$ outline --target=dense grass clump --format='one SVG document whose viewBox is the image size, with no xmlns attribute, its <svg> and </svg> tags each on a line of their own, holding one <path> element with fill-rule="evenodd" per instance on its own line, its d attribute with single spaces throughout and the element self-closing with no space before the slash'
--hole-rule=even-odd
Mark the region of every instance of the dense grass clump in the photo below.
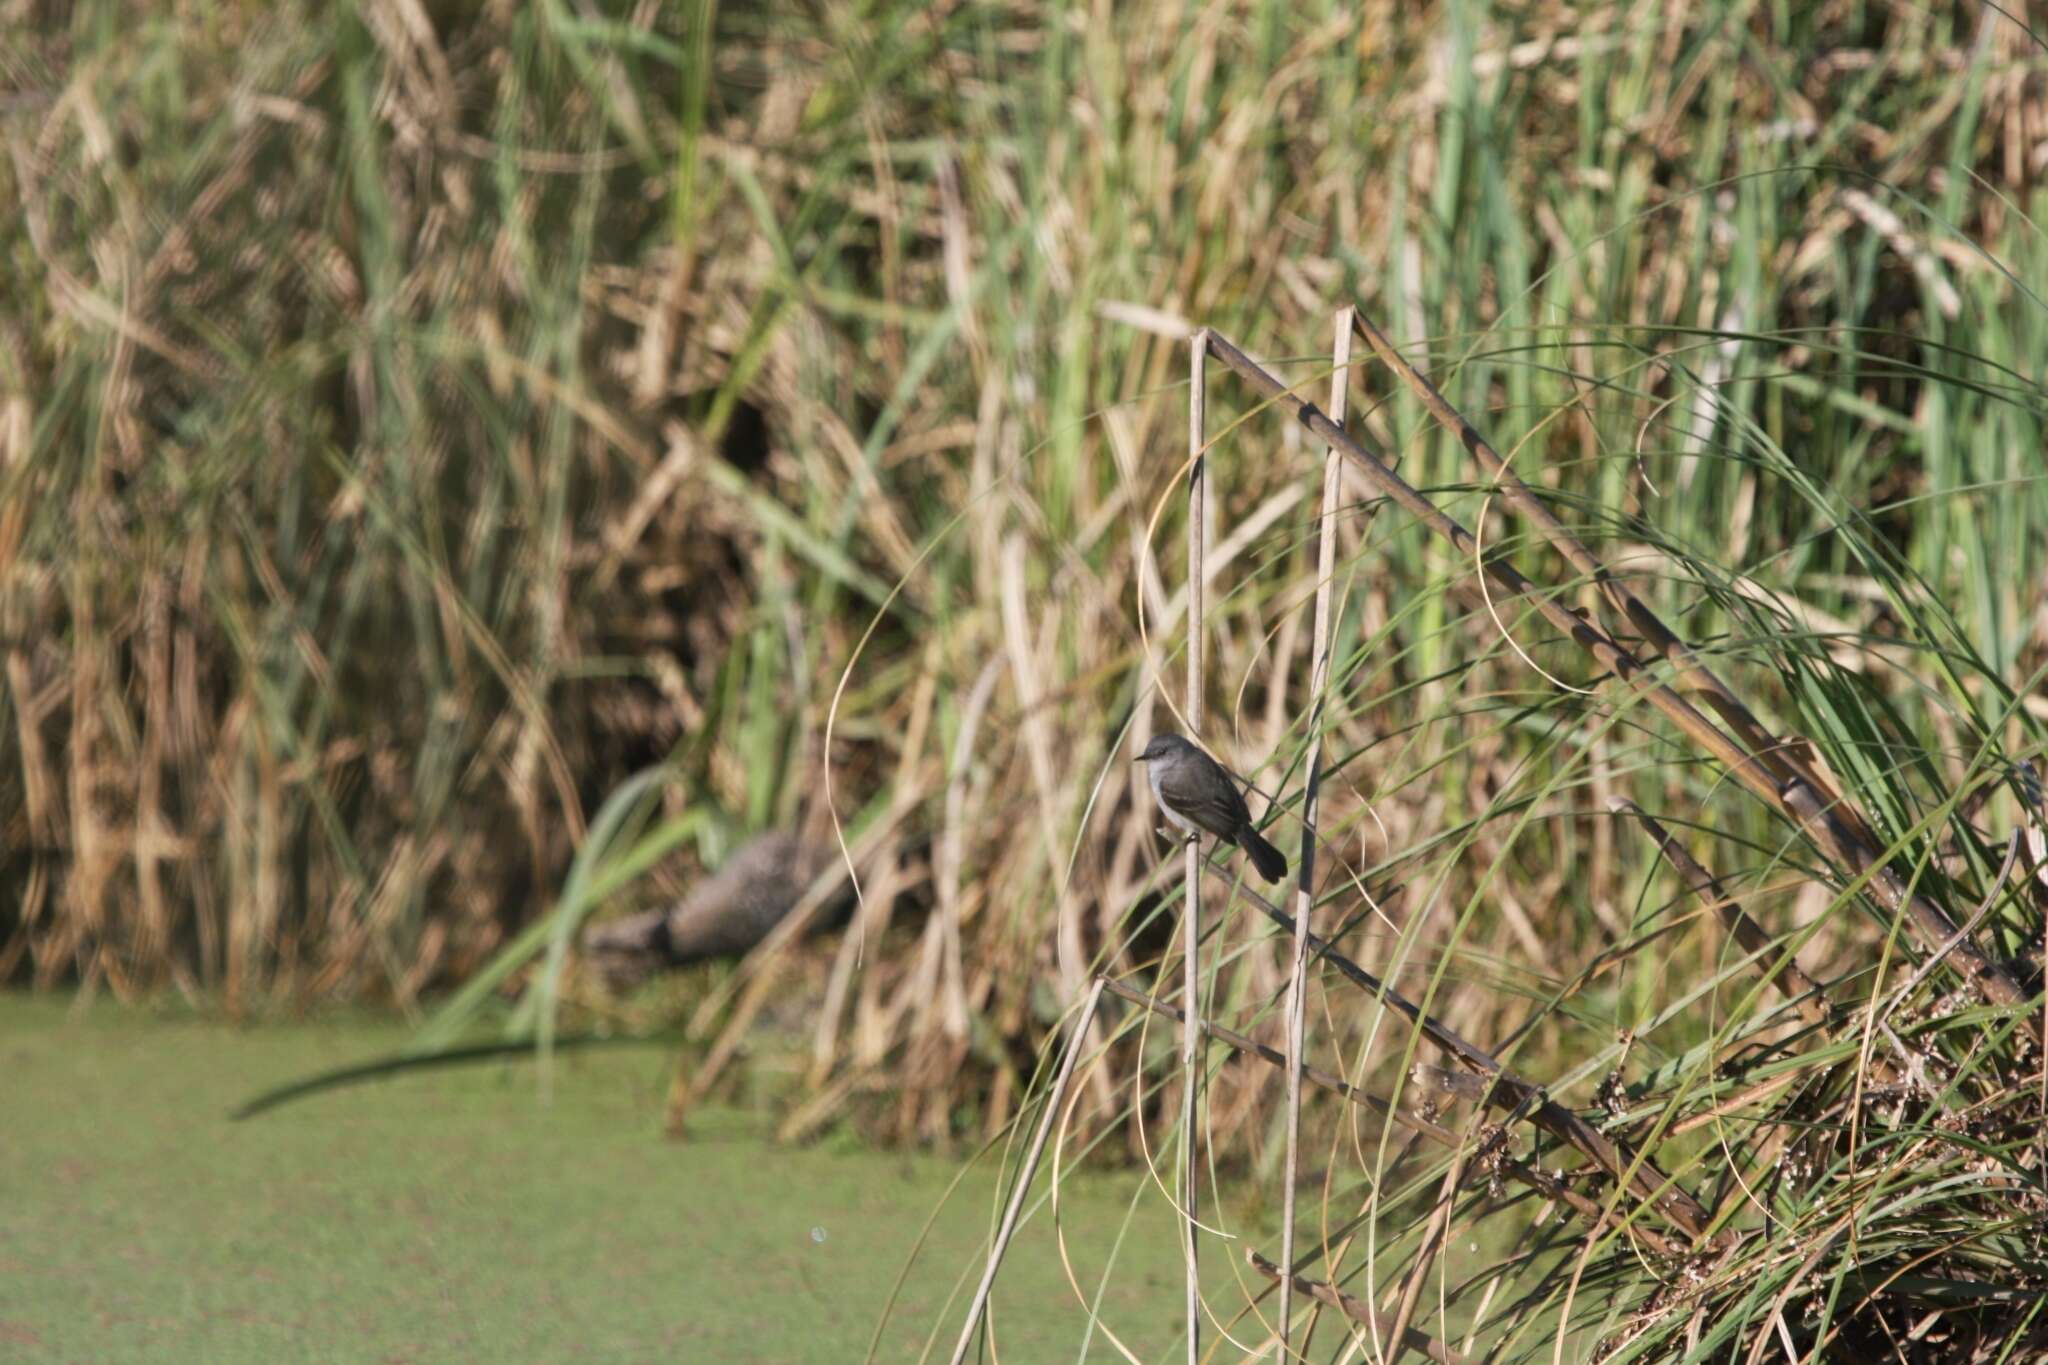
<svg viewBox="0 0 2048 1365">
<path fill-rule="evenodd" d="M 2024 1341 L 2038 1329 L 2040 794 L 2048 513 L 2039 465 L 2048 349 L 2041 46 L 1998 10 L 1861 6 L 1127 5 L 1086 13 L 1034 8 L 362 4 L 330 7 L 15 6 L 0 40 L 0 267 L 0 980 L 220 995 L 238 1010 L 332 996 L 412 1002 L 464 983 L 440 1037 L 524 987 L 514 1025 L 551 1039 L 561 1009 L 615 1016 L 571 967 L 574 928 L 608 903 L 668 896 L 756 828 L 841 829 L 862 891 L 847 934 L 787 941 L 684 986 L 691 1101 L 730 1083 L 746 1037 L 778 1022 L 788 1135 L 851 1119 L 869 1134 L 947 1144 L 1006 1132 L 1094 972 L 1171 996 L 1179 884 L 1128 756 L 1180 675 L 1187 334 L 1212 326 L 1320 402 L 1333 310 L 1356 300 L 1600 561 L 1686 642 L 1841 808 L 1862 863 L 1535 613 L 1478 587 L 1477 561 L 1513 566 L 1689 697 L 1692 686 L 1377 355 L 1354 362 L 1352 431 L 1482 542 L 1467 554 L 1352 473 L 1342 485 L 1329 687 L 1309 695 L 1321 443 L 1249 386 L 1212 374 L 1205 741 L 1260 789 L 1252 808 L 1291 849 L 1313 714 L 1324 749 L 1317 931 L 1388 988 L 1647 1152 L 1733 1236 L 1644 1252 L 1627 1231 L 1506 1205 L 1562 1242 L 1432 1280 L 1417 1327 L 1537 1353 L 1554 1330 L 1641 1354 Z M 1448 1168 L 1368 1108 L 1329 1099 L 1304 1119 L 1325 1188 L 1321 1278 L 1398 1296 Z M 1155 1156 L 1173 1117 L 1167 1026 L 1132 1012 L 1101 1031 L 1071 1124 Z M 1401 1109 L 1424 1034 L 1352 988 L 1325 955 L 1308 1001 L 1310 1060 Z M 1277 1047 L 1289 944 L 1239 898 L 1219 905 L 1203 959 L 1209 1018 Z M 1218 1054 L 1205 1108 L 1215 1172 L 1262 1190 L 1281 1153 L 1280 1073 Z M 1944 950 L 1885 880 L 1973 932 Z M 1518 1113 L 1488 1151 L 1542 1174 Z M 1467 1187 L 1457 1214 L 1500 1226 L 1491 1189 Z M 1516 1241 L 1438 1237 L 1497 1259 Z"/>
</svg>

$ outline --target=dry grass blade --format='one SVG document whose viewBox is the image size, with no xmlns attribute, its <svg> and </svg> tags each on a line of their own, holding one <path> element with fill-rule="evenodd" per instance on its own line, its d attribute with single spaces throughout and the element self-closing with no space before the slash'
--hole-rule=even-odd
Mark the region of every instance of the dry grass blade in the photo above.
<svg viewBox="0 0 2048 1365">
<path fill-rule="evenodd" d="M 1768 979 L 1776 978 L 1804 1019 L 1814 1026 L 1825 1026 L 1832 1016 L 1823 988 L 1802 970 L 1788 949 L 1778 962 L 1771 958 L 1773 941 L 1769 933 L 1742 909 L 1738 899 L 1725 891 L 1709 871 L 1696 861 L 1658 821 L 1626 798 L 1615 798 L 1609 805 L 1614 812 L 1634 817 L 1685 881 L 1696 897 L 1722 921 L 1744 951 L 1756 959 L 1756 969 Z"/>
<path fill-rule="evenodd" d="M 1389 1334 L 1370 1304 L 1336 1286 L 1299 1275 L 1287 1276 L 1298 1291 L 1339 1310 L 1348 1317 L 1366 1326 L 1376 1342 Z M 1394 1356 L 1403 1348 L 1416 1351 L 1440 1365 L 1462 1365 L 1468 1358 L 1426 1334 L 1411 1328 L 1399 1329 Z M 1280 1267 L 1254 1249 L 1246 1247 L 1247 1262 L 1259 1273 L 1277 1281 L 1283 1279 Z"/>
<path fill-rule="evenodd" d="M 1502 1174 L 1575 1211 L 1592 1226 L 1612 1228 L 1638 1240 L 1651 1251 L 1668 1256 L 1680 1254 L 1680 1246 L 1649 1227 L 1615 1217 L 1596 1202 L 1536 1165 L 1510 1158 L 1499 1163 Z M 1304 1062 L 1301 1068 L 1303 1080 L 1400 1126 L 1448 1150 L 1458 1151 L 1465 1141 L 1456 1131 L 1407 1109 L 1393 1106 L 1322 1068 Z M 1284 1072 L 1289 1064 L 1283 1053 L 1213 1021 L 1203 1021 L 1205 1035 L 1245 1055 L 1253 1056 Z M 1180 1021 L 1185 1015 L 1177 1008 L 1113 979 L 1105 979 L 1106 988 L 1115 995 L 1164 1018 Z"/>
<path fill-rule="evenodd" d="M 1464 1181 L 1472 1143 L 1461 1141 L 1446 1171 L 1430 1219 L 1402 1286 L 1388 1335 L 1391 1340 L 1390 1362 L 1398 1362 L 1410 1345 L 1409 1331 L 1424 1286 L 1442 1248 L 1456 1204 L 1457 1194 Z"/>
</svg>

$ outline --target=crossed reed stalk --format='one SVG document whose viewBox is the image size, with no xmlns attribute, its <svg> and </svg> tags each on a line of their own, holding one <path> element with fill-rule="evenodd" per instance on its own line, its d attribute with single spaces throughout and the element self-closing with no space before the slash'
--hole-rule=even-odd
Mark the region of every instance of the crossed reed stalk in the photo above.
<svg viewBox="0 0 2048 1365">
<path fill-rule="evenodd" d="M 1343 462 L 1349 461 L 1373 488 L 1468 558 L 1478 574 L 1454 591 L 1477 591 L 1497 623 L 1501 600 L 1523 599 L 1606 672 L 1601 687 L 1647 702 L 1761 799 L 1781 812 L 1830 863 L 1897 916 L 1925 957 L 1894 1002 L 1943 965 L 1985 1006 L 2017 1006 L 2030 998 L 2010 969 L 1987 958 L 1969 934 L 2006 892 L 2021 846 L 2016 834 L 1996 884 L 1972 922 L 1959 928 L 1944 908 L 1893 870 L 1867 820 L 1820 772 L 1806 739 L 1771 735 L 1734 691 L 1539 500 L 1489 442 L 1354 306 L 1337 313 L 1329 412 L 1319 409 L 1220 334 L 1201 328 L 1190 338 L 1187 723 L 1198 737 L 1203 719 L 1203 594 L 1207 484 L 1206 365 L 1213 356 L 1327 447 L 1320 514 L 1309 736 L 1293 916 L 1246 885 L 1233 888 L 1292 937 L 1283 1053 L 1203 1017 L 1199 990 L 1202 858 L 1193 842 L 1187 845 L 1182 1003 L 1176 1007 L 1105 975 L 1095 977 L 1076 1016 L 952 1358 L 959 1365 L 970 1349 L 1041 1155 L 1106 992 L 1179 1025 L 1182 1078 L 1179 1190 L 1185 1269 L 1185 1342 L 1190 1365 L 1202 1356 L 1196 1187 L 1203 1045 L 1208 1039 L 1285 1071 L 1287 1108 L 1280 1256 L 1276 1262 L 1248 1248 L 1247 1262 L 1277 1286 L 1277 1317 L 1259 1351 L 1294 1359 L 1293 1316 L 1296 1293 L 1364 1325 L 1392 1361 L 1408 1350 L 1442 1363 L 1464 1357 L 1412 1326 L 1422 1286 L 1447 1234 L 1456 1192 L 1475 1162 L 1569 1209 L 1587 1224 L 1666 1258 L 1730 1252 L 1741 1239 L 1729 1223 L 1736 1207 L 1711 1208 L 1658 1167 L 1655 1144 L 1695 1124 L 1664 1118 L 1637 1144 L 1615 1139 L 1549 1098 L 1548 1087 L 1516 1073 L 1312 932 L 1323 704 L 1328 682 L 1335 525 Z M 1420 1247 L 1387 1312 L 1337 1286 L 1305 1277 L 1295 1251 L 1302 1084 L 1320 1087 L 1454 1153 Z M 1505 1157 L 1499 1132 L 1485 1140 L 1383 1100 L 1306 1061 L 1304 991 L 1311 960 L 1325 964 L 1404 1019 L 1454 1068 L 1435 1073 L 1442 1087 L 1543 1131 L 1579 1152 L 1614 1181 L 1606 1200 L 1593 1199 L 1535 1164 Z M 1345 428 L 1352 339 L 1360 339 L 1477 460 L 1493 496 L 1537 529 L 1640 643 L 1631 649 L 1618 632 L 1525 576 L 1398 475 L 1392 462 Z M 1747 955 L 1748 964 L 1814 1030 L 1861 1027 L 1743 907 L 1656 819 L 1623 799 L 1610 808 L 1636 820 L 1705 911 L 1719 920 Z M 1880 1018 L 1865 1030 L 1887 1044 L 1869 1063 L 1878 1082 L 1924 1076 L 1924 1064 Z M 2048 1021 L 2038 1016 L 2025 1026 L 2038 1048 Z M 1780 1316 L 1789 1286 L 1770 1315 L 1789 1343 Z"/>
</svg>

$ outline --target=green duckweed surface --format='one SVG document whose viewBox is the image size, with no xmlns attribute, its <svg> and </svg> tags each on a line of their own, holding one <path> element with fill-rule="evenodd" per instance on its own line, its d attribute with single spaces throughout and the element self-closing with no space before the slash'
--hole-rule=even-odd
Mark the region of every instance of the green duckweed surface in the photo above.
<svg viewBox="0 0 2048 1365">
<path fill-rule="evenodd" d="M 657 1048 L 599 1049 L 561 1056 L 545 1103 L 531 1062 L 422 1073 L 317 1095 L 241 1123 L 226 1114 L 264 1087 L 395 1049 L 405 1034 L 390 1022 L 359 1018 L 243 1029 L 186 1014 L 0 995 L 0 1064 L 8 1081 L 0 1122 L 0 1359 L 38 1361 L 862 1360 L 900 1275 L 903 1282 L 873 1358 L 899 1362 L 949 1354 L 997 1199 L 997 1159 L 985 1157 L 947 1198 L 961 1163 L 842 1147 L 774 1148 L 748 1115 L 707 1114 L 684 1144 L 659 1135 L 668 1057 Z M 1082 1287 L 1092 1297 L 1114 1252 L 1102 1318 L 1143 1359 L 1167 1353 L 1177 1332 L 1180 1289 L 1176 1242 L 1160 1195 L 1124 1174 L 1074 1177 L 1063 1186 L 1061 1221 Z M 998 1285 L 996 1360 L 1116 1359 L 1066 1280 L 1050 1218 L 1044 1211 L 1020 1235 Z"/>
</svg>

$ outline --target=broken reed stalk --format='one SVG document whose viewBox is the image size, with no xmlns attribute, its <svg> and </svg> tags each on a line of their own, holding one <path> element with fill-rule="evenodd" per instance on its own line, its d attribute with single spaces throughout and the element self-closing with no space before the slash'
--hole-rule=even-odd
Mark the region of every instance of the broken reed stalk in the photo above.
<svg viewBox="0 0 2048 1365">
<path fill-rule="evenodd" d="M 1608 1227 L 1637 1239 L 1652 1252 L 1668 1256 L 1681 1254 L 1685 1248 L 1651 1228 L 1631 1223 L 1538 1166 L 1509 1158 L 1501 1163 L 1502 1176 L 1525 1185 L 1546 1198 L 1568 1206 L 1596 1228 Z M 1300 1069 L 1304 1080 L 1450 1150 L 1457 1150 L 1465 1140 L 1457 1132 L 1409 1110 L 1399 1108 L 1321 1068 L 1306 1064 Z M 1289 1063 L 1280 1051 L 1207 1019 L 1202 1024 L 1204 1035 L 1242 1054 L 1253 1056 L 1284 1072 Z M 1103 977 L 1104 986 L 1110 993 L 1161 1017 L 1179 1022 L 1185 1016 L 1180 1009 L 1116 980 Z"/>
<path fill-rule="evenodd" d="M 1310 1297 L 1327 1304 L 1367 1327 L 1377 1337 L 1385 1333 L 1371 1304 L 1330 1283 L 1313 1280 L 1298 1274 L 1283 1274 L 1281 1267 L 1248 1246 L 1245 1257 L 1253 1269 L 1280 1284 L 1284 1290 L 1291 1285 Z M 1413 1328 L 1399 1328 L 1396 1346 L 1389 1359 L 1398 1357 L 1401 1347 L 1414 1350 L 1440 1365 L 1462 1365 L 1466 1358 L 1443 1343 Z"/>
<path fill-rule="evenodd" d="M 1550 542 L 1656 650 L 1676 665 L 1687 683 L 1701 694 L 1736 734 L 1781 782 L 1797 777 L 1811 784 L 1833 808 L 1842 801 L 1813 766 L 1804 760 L 1798 742 L 1775 740 L 1727 685 L 1621 581 L 1613 577 L 1587 546 L 1565 527 L 1485 439 L 1425 376 L 1416 371 L 1377 327 L 1354 308 L 1353 321 L 1359 335 L 1418 398 L 1436 420 L 1455 434 L 1494 480 L 1495 488 L 1509 505 L 1536 524 Z M 1854 818 L 1854 812 L 1843 807 L 1845 817 Z"/>
<path fill-rule="evenodd" d="M 1323 494 L 1317 534 L 1317 579 L 1311 647 L 1311 701 L 1296 902 L 1297 930 L 1293 939 L 1286 1011 L 1286 1116 L 1281 1263 L 1293 1266 L 1295 1255 L 1302 1066 L 1305 1053 L 1305 1001 L 1308 947 L 1305 935 L 1314 902 L 1314 870 L 1319 821 L 1323 713 L 1328 682 L 1335 551 L 1336 514 L 1341 493 L 1342 458 L 1331 448 L 1324 460 Z M 1346 416 L 1352 333 L 1351 308 L 1337 312 L 1330 397 L 1332 420 L 1341 426 Z M 1286 1359 L 1291 1342 L 1292 1279 L 1284 1276 L 1279 1283 L 1278 1328 L 1281 1361 Z"/>
<path fill-rule="evenodd" d="M 1851 870 L 1890 910 L 1903 913 L 1924 951 L 1930 952 L 1953 935 L 1955 925 L 1929 897 L 1911 890 L 1860 837 L 1842 799 L 1788 758 L 1791 746 L 1771 741 L 1728 690 L 1648 608 L 1609 577 L 1596 559 L 1549 515 L 1463 417 L 1360 315 L 1358 328 L 1380 356 L 1483 461 L 1491 461 L 1508 503 L 1523 512 L 1533 504 L 1556 530 L 1551 539 L 1582 572 L 1591 573 L 1639 631 L 1662 649 L 1689 683 L 1714 700 L 1715 708 L 1747 742 L 1738 742 L 1595 623 L 1589 612 L 1565 606 L 1501 557 L 1482 557 L 1472 533 L 1395 474 L 1387 464 L 1219 334 L 1207 333 L 1207 348 L 1267 398 L 1290 413 L 1318 438 L 1353 461 L 1376 488 L 1465 555 L 1474 557 L 1482 574 L 1510 596 L 1522 597 L 1557 630 L 1577 643 L 1621 685 L 1660 712 L 1760 798 L 1779 810 L 1837 864 Z M 1963 974 L 1981 999 L 2009 1006 L 2030 999 L 2016 980 L 1967 943 L 1955 952 Z"/>
<path fill-rule="evenodd" d="M 1612 812 L 1634 816 L 1701 903 L 1720 917 L 1738 945 L 1752 957 L 1758 974 L 1788 996 L 1793 1007 L 1808 1025 L 1824 1032 L 1837 1022 L 1824 989 L 1799 966 L 1789 947 L 1772 957 L 1772 936 L 1742 909 L 1739 901 L 1654 818 L 1623 797 L 1609 802 Z M 1892 1056 L 1868 1058 L 1880 1079 L 1888 1083 L 1902 1076 L 1918 1077 L 1925 1085 L 1925 1063 L 1908 1049 L 1880 1016 L 1873 1021 L 1892 1051 Z M 1798 1077 L 1796 1071 L 1670 1126 L 1665 1136 L 1674 1136 L 1765 1096 Z M 2020 844 L 2016 833 L 2005 865 L 1978 918 L 1996 902 Z M 1938 952 L 1906 984 L 1894 1000 L 1901 998 L 1938 965 Z M 1951 946 L 1975 925 L 1975 919 L 1949 941 Z"/>
<path fill-rule="evenodd" d="M 1826 1026 L 1831 1013 L 1824 989 L 1801 969 L 1788 948 L 1775 961 L 1771 956 L 1773 937 L 1741 908 L 1739 899 L 1728 892 L 1657 820 L 1628 799 L 1617 797 L 1609 802 L 1610 811 L 1635 818 L 1699 900 L 1721 919 L 1741 948 L 1756 958 L 1756 966 L 1764 979 L 1775 982 L 1809 1025 Z"/>
<path fill-rule="evenodd" d="M 1975 913 L 1895 990 L 1879 1014 L 1880 1022 L 1917 989 L 1922 982 L 1937 969 L 1942 958 L 1968 941 L 2003 896 L 2025 842 L 2022 831 L 2015 829 L 2009 837 L 2007 852 L 2001 868 Z"/>
<path fill-rule="evenodd" d="M 1089 991 L 1066 1044 L 1061 1063 L 990 1251 L 984 1274 L 969 1305 L 968 1314 L 951 1359 L 951 1365 L 961 1365 L 970 1348 L 1005 1253 L 1054 1122 L 1063 1103 L 1079 1054 L 1084 1049 L 1106 982 L 1099 976 Z"/>
<path fill-rule="evenodd" d="M 1201 1081 L 1199 975 L 1201 852 L 1197 836 L 1190 835 L 1185 844 L 1184 956 L 1183 989 L 1187 1013 L 1181 1029 L 1182 1095 L 1182 1181 L 1184 1232 L 1187 1360 L 1193 1365 L 1199 1362 L 1200 1310 L 1197 1210 L 1199 1086 Z M 1203 638 L 1206 517 L 1206 389 L 1205 382 L 1209 332 L 1202 328 L 1190 339 L 1189 452 L 1187 515 L 1187 681 L 1186 720 L 1192 742 L 1201 743 L 1204 715 Z"/>
<path fill-rule="evenodd" d="M 1507 1070 L 1495 1057 L 1468 1041 L 1310 931 L 1305 931 L 1311 951 L 1384 1004 L 1392 1007 L 1419 1029 L 1423 1037 L 1474 1073 L 1493 1082 L 1486 1095 L 1493 1106 L 1530 1121 L 1580 1151 L 1688 1235 L 1722 1245 L 1733 1236 L 1727 1231 L 1709 1238 L 1710 1212 L 1657 1168 L 1646 1153 L 1638 1153 L 1628 1144 L 1605 1135 L 1574 1113 L 1550 1100 L 1546 1089 Z M 1271 921 L 1291 934 L 1296 932 L 1296 920 L 1248 885 L 1240 889 Z"/>
</svg>

